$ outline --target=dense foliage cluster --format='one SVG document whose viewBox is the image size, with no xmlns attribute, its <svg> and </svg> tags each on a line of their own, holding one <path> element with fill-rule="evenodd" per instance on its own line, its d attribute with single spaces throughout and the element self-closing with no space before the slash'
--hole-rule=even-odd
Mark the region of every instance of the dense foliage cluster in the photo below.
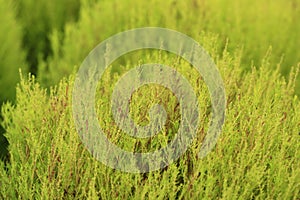
<svg viewBox="0 0 300 200">
<path fill-rule="evenodd" d="M 0 0 L 0 43 L 0 85 L 1 125 L 9 143 L 8 153 L 4 151 L 5 138 L 0 138 L 0 152 L 5 159 L 0 160 L 0 199 L 266 199 L 300 199 L 300 103 L 298 98 L 300 83 L 298 75 L 300 58 L 299 45 L 300 26 L 296 24 L 300 16 L 300 4 L 297 0 L 259 1 L 194 0 L 180 1 L 168 0 L 164 1 L 154 0 L 145 1 L 131 0 L 122 1 L 112 0 L 70 0 L 56 1 L 12 0 L 8 1 Z M 205 48 L 216 64 L 224 81 L 226 93 L 226 121 L 216 146 L 205 158 L 199 159 L 198 153 L 208 128 L 211 111 L 211 105 L 208 90 L 200 75 L 185 61 L 172 54 L 161 51 L 143 50 L 124 55 L 115 62 L 106 70 L 98 84 L 96 95 L 96 109 L 100 125 L 109 139 L 123 149 L 134 152 L 150 152 L 167 145 L 174 137 L 178 129 L 180 112 L 177 108 L 179 103 L 171 92 L 155 84 L 142 87 L 133 94 L 130 107 L 131 116 L 136 123 L 144 125 L 150 122 L 148 112 L 153 104 L 162 103 L 168 115 L 168 120 L 163 130 L 149 139 L 137 139 L 129 136 L 116 125 L 111 112 L 111 96 L 117 81 L 132 67 L 146 63 L 161 63 L 172 67 L 186 77 L 197 95 L 200 107 L 199 127 L 196 138 L 186 153 L 175 162 L 163 169 L 148 173 L 136 174 L 126 173 L 109 168 L 96 160 L 83 145 L 75 128 L 72 112 L 72 93 L 75 74 L 82 61 L 95 46 L 108 37 L 125 30 L 147 26 L 158 26 L 177 30 L 190 36 Z"/>
</svg>

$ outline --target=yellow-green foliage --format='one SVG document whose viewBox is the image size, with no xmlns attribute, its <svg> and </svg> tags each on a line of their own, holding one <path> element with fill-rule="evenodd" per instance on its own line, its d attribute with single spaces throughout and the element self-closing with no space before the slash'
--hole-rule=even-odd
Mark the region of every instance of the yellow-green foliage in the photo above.
<svg viewBox="0 0 300 200">
<path fill-rule="evenodd" d="M 297 66 L 300 60 L 300 54 L 299 50 L 300 42 L 299 38 L 300 32 L 300 27 L 297 22 L 300 17 L 300 6 L 297 0 L 258 1 L 248 0 L 243 1 L 237 0 L 189 0 L 183 1 L 165 0 L 167 1 L 155 0 L 142 1 L 136 0 L 127 0 L 123 1 L 113 0 L 90 1 L 82 0 L 81 11 L 79 22 L 76 24 L 66 26 L 65 38 L 62 45 L 60 42 L 61 36 L 56 33 L 52 34 L 51 41 L 53 52 L 53 58 L 41 65 L 39 75 L 44 85 L 50 85 L 59 81 L 63 76 L 71 73 L 75 66 L 79 66 L 84 58 L 92 48 L 108 37 L 122 31 L 137 27 L 156 26 L 170 28 L 184 33 L 196 39 L 202 31 L 214 33 L 220 35 L 219 43 L 224 46 L 228 37 L 230 42 L 228 49 L 233 50 L 238 46 L 243 47 L 244 55 L 242 59 L 242 68 L 250 70 L 252 61 L 257 66 L 261 65 L 261 60 L 272 45 L 272 52 L 271 61 L 278 63 L 283 55 L 283 59 L 280 71 L 286 74 L 290 71 L 291 66 Z M 300 88 L 300 81 L 299 79 L 297 88 Z"/>
<path fill-rule="evenodd" d="M 231 55 L 224 49 L 222 56 L 218 56 L 215 44 L 216 38 L 202 34 L 200 41 L 211 54 L 218 66 L 225 83 L 227 98 L 226 121 L 216 147 L 203 160 L 197 157 L 210 114 L 208 93 L 203 82 L 185 62 L 176 60 L 176 58 L 160 52 L 152 53 L 146 52 L 141 58 L 141 63 L 150 61 L 168 64 L 184 74 L 194 88 L 201 106 L 200 126 L 195 140 L 189 149 L 179 160 L 162 170 L 143 174 L 124 173 L 107 167 L 94 159 L 83 146 L 75 129 L 71 113 L 73 77 L 61 81 L 59 85 L 50 91 L 50 95 L 31 77 L 27 80 L 23 78 L 17 90 L 16 106 L 7 103 L 3 108 L 4 126 L 7 131 L 6 135 L 9 141 L 10 162 L 5 169 L 0 168 L 0 197 L 4 199 L 173 199 L 284 199 L 298 199 L 300 194 L 299 186 L 300 164 L 300 140 L 299 136 L 300 106 L 299 100 L 293 93 L 296 71 L 292 71 L 288 83 L 279 74 L 278 70 L 272 72 L 267 56 L 263 61 L 259 69 L 252 68 L 251 72 L 242 75 L 240 64 L 241 56 L 239 51 Z M 165 143 L 170 135 L 158 135 L 159 140 L 152 139 L 149 147 L 139 144 L 137 140 L 129 140 L 124 138 L 118 142 L 116 140 L 120 133 L 112 124 L 111 118 L 105 104 L 109 103 L 109 98 L 115 82 L 121 77 L 117 74 L 112 75 L 108 70 L 101 80 L 98 87 L 96 108 L 102 125 L 112 140 L 131 151 L 146 151 L 159 146 L 157 142 Z M 143 121 L 143 114 L 148 108 L 144 104 L 155 100 L 151 93 L 156 91 L 156 86 L 141 88 L 139 99 L 133 96 L 132 114 L 137 122 Z M 164 94 L 155 97 L 162 97 L 162 102 L 171 100 L 170 93 L 158 90 Z M 121 74 L 129 69 L 131 65 L 119 66 Z M 176 111 L 168 113 L 176 124 Z M 173 104 L 166 104 L 172 108 Z"/>
<path fill-rule="evenodd" d="M 8 103 L 2 107 L 2 125 L 6 131 L 5 135 L 9 142 L 9 162 L 0 161 L 0 199 L 296 199 L 300 199 L 300 103 L 295 90 L 297 69 L 290 66 L 297 66 L 300 56 L 298 49 L 300 45 L 298 20 L 300 16 L 298 0 L 257 1 L 223 0 L 188 0 L 184 1 L 162 0 L 80 0 L 80 17 L 77 23 L 63 25 L 68 21 L 74 21 L 79 8 L 79 1 L 51 1 L 15 0 L 18 10 L 18 18 L 23 28 L 23 46 L 28 52 L 28 60 L 31 66 L 36 67 L 39 55 L 43 60 L 39 65 L 37 80 L 34 76 L 22 77 L 17 90 L 16 104 Z M 219 69 L 225 84 L 227 105 L 225 122 L 222 133 L 214 149 L 203 159 L 198 158 L 198 153 L 207 130 L 211 113 L 209 94 L 203 80 L 189 64 L 173 55 L 165 52 L 151 50 L 134 52 L 123 56 L 106 71 L 99 83 L 96 95 L 96 108 L 99 122 L 109 139 L 121 148 L 135 152 L 151 152 L 164 146 L 172 140 L 178 129 L 180 112 L 177 108 L 179 103 L 171 92 L 154 84 L 142 87 L 133 94 L 130 108 L 132 117 L 137 124 L 144 125 L 149 122 L 148 110 L 155 103 L 163 103 L 169 117 L 165 127 L 160 133 L 150 139 L 137 139 L 130 137 L 118 128 L 112 117 L 110 104 L 111 96 L 115 84 L 125 72 L 134 66 L 146 63 L 161 63 L 173 67 L 186 77 L 197 94 L 200 106 L 200 121 L 197 136 L 187 152 L 174 163 L 163 169 L 153 172 L 141 174 L 124 173 L 107 167 L 93 158 L 82 143 L 75 129 L 72 113 L 72 92 L 75 73 L 83 60 L 92 49 L 103 40 L 121 31 L 143 26 L 156 26 L 174 29 L 193 37 L 208 51 Z M 7 88 L 17 82 L 17 69 L 22 66 L 23 56 L 20 46 L 20 28 L 14 19 L 14 10 L 7 1 L 0 0 L 1 29 L 0 36 L 1 97 L 9 98 L 11 93 Z M 281 71 L 290 71 L 288 78 L 282 78 Z M 46 89 L 42 86 L 57 85 Z M 283 53 L 285 59 L 277 65 L 281 59 Z M 1 84 L 9 80 L 13 81 Z"/>
</svg>

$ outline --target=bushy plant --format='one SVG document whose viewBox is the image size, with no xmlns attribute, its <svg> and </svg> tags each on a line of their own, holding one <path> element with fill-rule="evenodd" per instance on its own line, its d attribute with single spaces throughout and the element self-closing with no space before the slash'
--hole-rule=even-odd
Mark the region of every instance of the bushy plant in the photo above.
<svg viewBox="0 0 300 200">
<path fill-rule="evenodd" d="M 58 86 L 51 89 L 49 95 L 32 76 L 27 80 L 23 78 L 17 90 L 17 105 L 6 104 L 3 108 L 4 124 L 7 131 L 6 135 L 11 144 L 9 148 L 10 161 L 5 170 L 0 167 L 0 197 L 7 199 L 21 198 L 26 199 L 173 199 L 254 199 L 298 199 L 300 194 L 299 186 L 300 142 L 299 136 L 300 106 L 299 99 L 293 95 L 296 75 L 296 70 L 292 71 L 288 82 L 276 71 L 270 70 L 269 58 L 265 57 L 259 70 L 253 67 L 251 73 L 241 74 L 241 56 L 239 50 L 233 55 L 224 50 L 221 57 L 217 55 L 216 46 L 206 44 L 214 44 L 215 40 L 208 36 L 200 42 L 211 54 L 220 70 L 225 84 L 227 96 L 226 124 L 216 146 L 204 160 L 197 157 L 210 115 L 209 96 L 202 80 L 185 61 L 160 53 L 144 53 L 141 62 L 154 62 L 165 63 L 181 72 L 190 82 L 198 96 L 201 108 L 200 126 L 195 140 L 187 152 L 177 161 L 164 169 L 148 173 L 138 174 L 125 173 L 110 168 L 100 163 L 91 156 L 81 142 L 75 129 L 71 112 L 73 81 L 73 76 L 60 82 Z M 104 74 L 97 88 L 97 102 L 96 107 L 100 123 L 112 141 L 130 151 L 146 151 L 158 147 L 168 140 L 168 133 L 158 135 L 159 139 L 153 139 L 148 147 L 142 142 L 124 137 L 120 141 L 120 132 L 113 123 L 108 106 L 111 92 L 120 75 L 116 74 L 112 75 L 108 69 Z M 156 86 L 148 86 L 138 91 L 138 97 L 133 97 L 132 113 L 137 122 L 143 123 L 148 107 L 143 105 L 155 100 Z M 174 102 L 171 94 L 159 89 L 164 94 L 156 96 L 164 101 Z M 178 122 L 176 111 L 167 113 L 173 117 L 172 124 Z M 121 74 L 130 69 L 131 65 L 119 66 Z M 174 104 L 167 104 L 171 109 Z"/>
<path fill-rule="evenodd" d="M 5 135 L 9 142 L 9 162 L 0 161 L 0 199 L 257 199 L 299 199 L 300 195 L 300 156 L 300 112 L 300 105 L 298 97 L 294 95 L 298 69 L 289 66 L 296 66 L 300 59 L 298 48 L 300 44 L 298 38 L 300 28 L 297 24 L 299 7 L 297 0 L 285 1 L 240 1 L 212 0 L 164 1 L 154 0 L 144 1 L 130 0 L 124 1 L 110 0 L 82 0 L 79 23 L 63 25 L 68 21 L 75 21 L 80 2 L 62 1 L 65 5 L 52 1 L 15 0 L 18 10 L 18 16 L 23 28 L 23 44 L 28 52 L 28 60 L 35 68 L 39 56 L 42 58 L 38 70 L 38 82 L 34 76 L 22 77 L 18 86 L 15 104 L 8 102 L 2 108 L 2 125 L 6 131 Z M 135 152 L 151 152 L 164 146 L 172 140 L 178 129 L 180 114 L 175 96 L 165 88 L 152 84 L 142 87 L 133 93 L 130 106 L 131 116 L 136 124 L 145 125 L 151 120 L 148 111 L 153 104 L 160 103 L 165 107 L 168 117 L 165 127 L 155 136 L 145 139 L 137 139 L 129 136 L 118 127 L 112 116 L 111 107 L 111 96 L 115 85 L 122 75 L 134 66 L 146 63 L 159 63 L 169 65 L 186 77 L 197 95 L 200 106 L 199 128 L 195 140 L 185 153 L 175 162 L 160 170 L 148 173 L 136 174 L 126 173 L 112 169 L 99 162 L 91 155 L 83 144 L 75 128 L 72 113 L 72 95 L 75 72 L 82 61 L 95 46 L 108 37 L 122 31 L 143 26 L 158 26 L 174 29 L 193 37 L 207 50 L 216 63 L 224 80 L 227 101 L 226 120 L 216 146 L 205 158 L 199 159 L 198 154 L 209 124 L 211 113 L 211 105 L 207 88 L 201 77 L 188 63 L 169 53 L 160 51 L 144 50 L 131 53 L 123 56 L 113 63 L 103 75 L 97 87 L 95 108 L 100 125 L 111 142 L 128 151 Z M 2 16 L 0 39 L 2 43 L 0 55 L 1 80 L 13 80 L 8 84 L 1 84 L 3 94 L 7 92 L 8 85 L 17 83 L 17 70 L 23 62 L 22 52 L 20 48 L 20 28 L 14 20 L 12 5 L 2 0 L 0 10 Z M 285 70 L 290 72 L 286 79 L 279 73 Z M 54 54 L 46 59 L 49 53 Z M 286 54 L 282 62 L 282 54 Z"/>
</svg>

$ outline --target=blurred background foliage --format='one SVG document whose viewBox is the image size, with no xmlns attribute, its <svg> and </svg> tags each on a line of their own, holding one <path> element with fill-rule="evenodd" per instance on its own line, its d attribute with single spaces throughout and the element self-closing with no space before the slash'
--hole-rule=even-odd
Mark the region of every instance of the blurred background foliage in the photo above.
<svg viewBox="0 0 300 200">
<path fill-rule="evenodd" d="M 275 70 L 277 63 L 282 62 L 281 67 L 281 72 L 285 75 L 289 72 L 292 66 L 296 66 L 300 59 L 300 53 L 298 49 L 300 42 L 298 38 L 300 33 L 300 27 L 296 22 L 300 17 L 299 2 L 292 0 L 263 1 L 215 0 L 196 0 L 180 1 L 168 0 L 164 1 L 154 0 L 144 1 L 128 0 L 121 3 L 116 0 L 90 1 L 82 1 L 79 23 L 73 24 L 68 24 L 65 29 L 64 39 L 62 45 L 62 35 L 57 32 L 52 33 L 50 38 L 53 52 L 53 56 L 47 60 L 40 63 L 39 69 L 42 82 L 48 86 L 57 83 L 64 76 L 71 73 L 74 69 L 74 65 L 78 67 L 84 58 L 96 45 L 108 37 L 122 31 L 133 28 L 149 26 L 155 26 L 164 27 L 177 30 L 197 39 L 202 31 L 218 34 L 220 38 L 221 47 L 226 46 L 226 41 L 229 40 L 229 51 L 233 50 L 237 47 L 242 47 L 245 55 L 242 59 L 242 69 L 249 70 L 253 62 L 256 67 L 260 65 L 262 60 L 268 52 L 272 52 L 270 60 Z"/>
<path fill-rule="evenodd" d="M 51 1 L 43 0 L 39 1 L 29 0 L 12 0 L 15 2 L 17 9 L 17 18 L 19 22 L 22 27 L 23 35 L 23 47 L 27 53 L 27 61 L 30 67 L 30 71 L 33 73 L 36 73 L 39 60 L 46 60 L 50 56 L 52 51 L 49 36 L 54 29 L 63 33 L 64 27 L 66 22 L 73 22 L 77 20 L 80 7 L 80 3 L 79 0 L 55 0 Z"/>
</svg>

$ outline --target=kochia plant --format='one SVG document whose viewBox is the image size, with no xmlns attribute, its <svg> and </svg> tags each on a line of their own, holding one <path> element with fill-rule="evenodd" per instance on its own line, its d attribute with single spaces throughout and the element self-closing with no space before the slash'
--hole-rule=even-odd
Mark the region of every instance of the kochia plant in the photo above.
<svg viewBox="0 0 300 200">
<path fill-rule="evenodd" d="M 220 58 L 210 46 L 204 45 L 211 54 L 220 70 L 226 87 L 227 99 L 226 121 L 221 135 L 213 151 L 203 159 L 198 158 L 198 151 L 206 131 L 209 117 L 211 113 L 209 96 L 202 79 L 186 62 L 171 55 L 160 52 L 146 52 L 142 54 L 140 63 L 152 61 L 168 64 L 176 69 L 188 79 L 196 92 L 201 107 L 200 126 L 195 140 L 187 152 L 174 163 L 161 170 L 142 174 L 123 173 L 103 165 L 92 157 L 81 142 L 74 126 L 71 109 L 71 104 L 74 76 L 63 80 L 55 87 L 50 90 L 50 95 L 36 82 L 34 77 L 23 78 L 17 89 L 16 107 L 6 103 L 2 111 L 4 118 L 3 124 L 7 131 L 6 136 L 10 142 L 10 163 L 0 168 L 0 197 L 6 199 L 177 199 L 298 199 L 300 194 L 299 186 L 300 164 L 300 140 L 299 136 L 300 106 L 299 99 L 292 94 L 297 70 L 293 70 L 287 83 L 279 74 L 278 70 L 274 71 L 269 70 L 268 56 L 264 59 L 259 70 L 253 67 L 251 73 L 241 74 L 240 64 L 241 56 L 240 51 L 231 56 L 225 49 Z M 172 94 L 154 85 L 142 88 L 133 95 L 131 108 L 132 117 L 136 123 L 146 124 L 148 119 L 148 104 L 160 102 L 164 103 L 170 117 L 164 131 L 150 140 L 139 140 L 126 136 L 114 123 L 109 110 L 109 99 L 115 83 L 121 75 L 113 74 L 108 70 L 101 79 L 96 94 L 97 99 L 96 106 L 99 122 L 112 142 L 129 151 L 138 152 L 152 151 L 166 144 L 175 135 L 179 112 L 174 109 L 178 103 Z M 124 66 L 119 66 L 121 74 L 132 67 L 129 63 Z M 202 43 L 211 44 L 216 40 L 206 37 Z"/>
</svg>

